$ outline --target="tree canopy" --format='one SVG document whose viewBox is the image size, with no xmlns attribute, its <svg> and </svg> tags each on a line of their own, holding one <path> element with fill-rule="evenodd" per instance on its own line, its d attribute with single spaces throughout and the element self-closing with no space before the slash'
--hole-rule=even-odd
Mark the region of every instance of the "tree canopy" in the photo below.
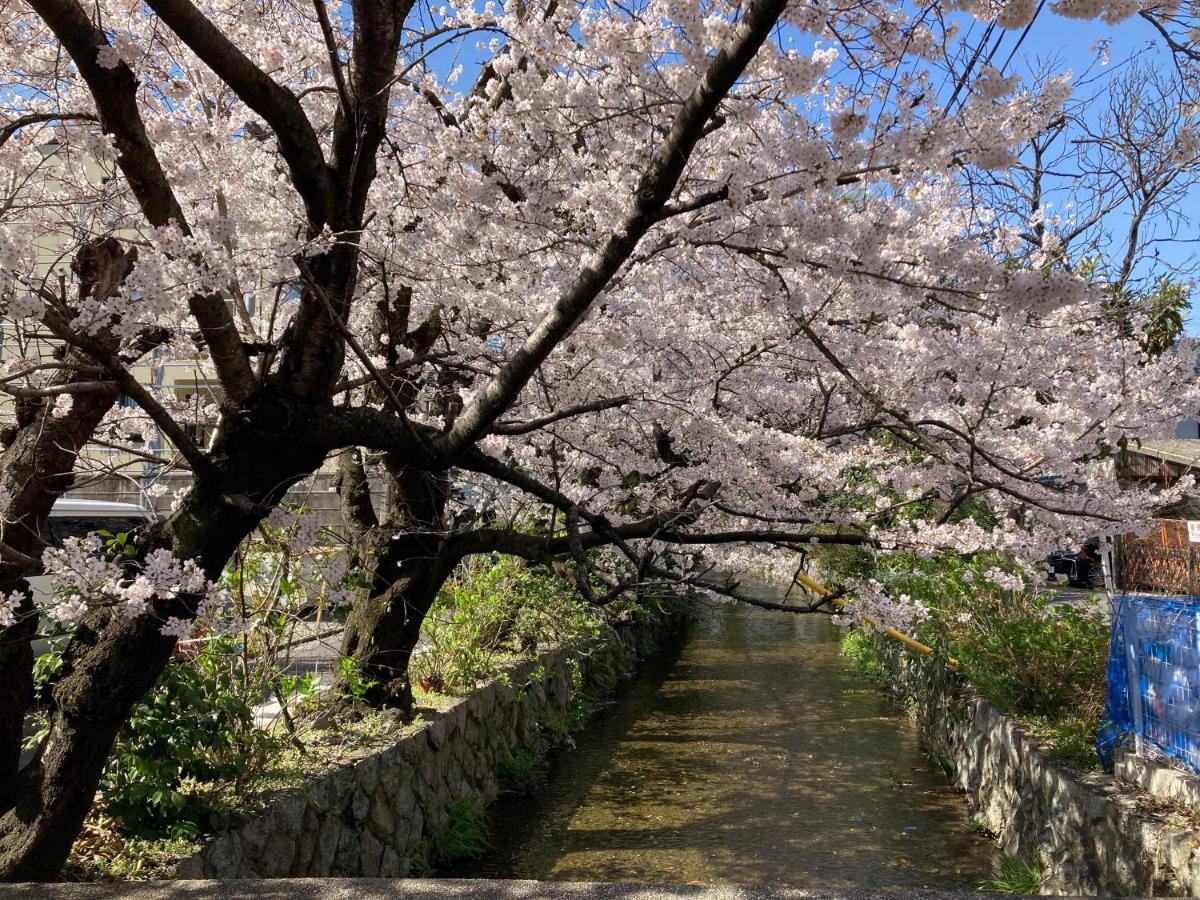
<svg viewBox="0 0 1200 900">
<path fill-rule="evenodd" d="M 120 721 L 165 665 L 177 639 L 222 611 L 215 582 L 237 546 L 298 481 L 336 465 L 347 523 L 370 578 L 351 614 L 346 651 L 386 676 L 378 702 L 404 702 L 407 661 L 429 602 L 462 558 L 487 551 L 576 561 L 581 592 L 597 603 L 655 576 L 687 579 L 710 560 L 764 562 L 760 550 L 836 541 L 929 552 L 996 549 L 1030 562 L 1058 543 L 1137 526 L 1164 498 L 1101 478 L 1096 463 L 1130 440 L 1162 432 L 1198 406 L 1191 342 L 1146 346 L 1132 314 L 1112 315 L 1113 277 L 1090 279 L 1023 190 L 1032 147 L 1062 125 L 1072 86 L 1063 74 L 1025 81 L 981 60 L 966 23 L 1018 30 L 1036 25 L 1035 3 L 813 4 L 793 0 L 491 3 L 450 7 L 403 0 L 96 0 L 29 0 L 0 6 L 0 295 L 7 333 L 0 389 L 14 400 L 0 465 L 3 524 L 0 628 L 0 874 L 12 878 L 52 876 L 67 854 Z M 90 441 L 193 476 L 171 513 L 116 558 L 97 538 L 46 550 L 47 518 Z M 29 764 L 18 764 L 39 613 L 75 628 L 55 693 L 49 734 Z M 1178 11 L 1135 3 L 1059 0 L 1056 11 L 1075 18 L 1151 15 L 1187 63 Z M 193 360 L 214 389 L 208 406 L 160 392 L 143 374 L 172 360 Z M 364 489 L 364 455 L 380 460 L 395 489 L 395 506 L 382 521 Z M 1182 172 L 1195 161 L 1196 135 L 1184 128 L 1157 154 Z M 23 580 L 44 567 L 57 584 L 41 611 Z M 551 526 L 534 532 L 515 524 L 517 509 L 551 507 Z M 174 449 L 158 457 L 130 437 L 155 432 Z M 594 570 L 588 552 L 604 547 L 619 564 Z"/>
</svg>

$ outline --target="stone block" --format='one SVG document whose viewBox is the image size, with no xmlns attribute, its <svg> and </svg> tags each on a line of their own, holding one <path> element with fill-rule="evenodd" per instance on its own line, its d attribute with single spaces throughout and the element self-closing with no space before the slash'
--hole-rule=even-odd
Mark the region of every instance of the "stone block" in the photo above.
<svg viewBox="0 0 1200 900">
<path fill-rule="evenodd" d="M 379 782 L 381 754 L 371 754 L 360 761 L 356 769 L 357 782 L 360 789 L 368 795 L 374 794 Z"/>
<path fill-rule="evenodd" d="M 314 877 L 329 876 L 332 872 L 341 830 L 339 820 L 331 816 L 327 816 L 322 819 L 309 872 Z"/>
<path fill-rule="evenodd" d="M 206 861 L 205 872 L 206 877 L 221 878 L 234 878 L 239 870 L 242 858 L 242 849 L 240 837 L 235 833 L 230 833 L 217 838 L 204 848 L 203 855 Z"/>
<path fill-rule="evenodd" d="M 395 850 L 390 847 L 384 847 L 382 852 L 379 872 L 377 877 L 384 878 L 396 878 L 401 876 L 401 860 Z"/>
<path fill-rule="evenodd" d="M 362 834 L 360 842 L 360 857 L 356 876 L 371 878 L 380 876 L 384 847 L 368 830 Z"/>
<path fill-rule="evenodd" d="M 242 861 L 251 860 L 257 860 L 263 851 L 268 838 L 275 830 L 274 823 L 269 813 L 250 820 L 241 826 L 238 830 L 242 852 Z"/>
<path fill-rule="evenodd" d="M 371 803 L 371 799 L 361 787 L 353 792 L 351 803 L 349 806 L 349 820 L 352 825 L 357 827 L 366 822 Z"/>
<path fill-rule="evenodd" d="M 290 836 L 298 836 L 301 832 L 305 812 L 309 804 L 305 796 L 299 791 L 286 791 L 272 805 L 271 813 L 277 830 Z"/>
<path fill-rule="evenodd" d="M 297 837 L 277 831 L 269 836 L 259 857 L 257 867 L 262 877 L 267 878 L 287 877 L 298 873 L 293 870 L 293 864 L 297 856 Z"/>
<path fill-rule="evenodd" d="M 313 862 L 320 830 L 320 818 L 314 806 L 308 805 L 305 809 L 302 819 L 300 832 L 296 839 L 296 857 L 293 867 L 297 875 L 302 876 L 313 874 Z"/>
<path fill-rule="evenodd" d="M 446 733 L 446 727 L 445 723 L 440 717 L 430 722 L 424 730 L 429 746 L 434 750 L 440 750 L 445 743 Z"/>
<path fill-rule="evenodd" d="M 361 841 L 366 835 L 357 833 L 344 823 L 339 823 L 339 829 L 337 849 L 331 870 L 331 874 L 338 876 L 351 877 L 357 877 L 361 875 L 359 868 L 361 857 Z"/>
</svg>

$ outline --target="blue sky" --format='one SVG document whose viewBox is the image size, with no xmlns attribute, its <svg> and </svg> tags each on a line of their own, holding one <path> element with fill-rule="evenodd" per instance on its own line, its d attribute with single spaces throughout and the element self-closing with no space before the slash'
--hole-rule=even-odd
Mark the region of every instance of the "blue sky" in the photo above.
<svg viewBox="0 0 1200 900">
<path fill-rule="evenodd" d="M 1151 25 L 1136 16 L 1112 27 L 1100 21 L 1082 21 L 1060 17 L 1051 12 L 1048 4 L 1038 21 L 1023 42 L 1010 68 L 1009 72 L 1023 72 L 1033 58 L 1051 59 L 1074 72 L 1077 77 L 1091 67 L 1095 70 L 1101 45 L 1107 44 L 1109 54 L 1109 67 L 1116 66 L 1134 54 L 1141 54 L 1142 62 L 1172 70 L 1174 64 L 1159 35 Z M 1200 235 L 1200 192 L 1193 191 L 1179 208 L 1188 221 L 1179 232 L 1184 241 L 1160 246 L 1162 258 L 1169 263 L 1182 264 L 1195 253 L 1193 246 Z M 1200 289 L 1194 295 L 1194 306 L 1187 320 L 1188 334 L 1200 337 Z M 1020 33 L 1011 32 L 1005 35 L 1003 44 L 994 59 L 1006 60 Z"/>
</svg>

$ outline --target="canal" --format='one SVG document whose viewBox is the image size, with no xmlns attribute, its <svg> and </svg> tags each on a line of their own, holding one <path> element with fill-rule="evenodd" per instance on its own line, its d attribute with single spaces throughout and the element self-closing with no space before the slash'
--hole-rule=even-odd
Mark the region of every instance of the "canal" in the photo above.
<svg viewBox="0 0 1200 900">
<path fill-rule="evenodd" d="M 577 738 L 578 748 L 554 757 L 544 785 L 529 796 L 504 799 L 493 806 L 492 850 L 462 876 L 599 881 L 796 884 L 811 887 L 928 887 L 972 889 L 990 875 L 995 851 L 991 840 L 970 830 L 965 802 L 921 749 L 913 727 L 905 714 L 853 670 L 839 652 L 840 633 L 825 616 L 801 616 L 720 603 L 707 609 L 691 627 L 679 651 L 651 662 Z"/>
</svg>

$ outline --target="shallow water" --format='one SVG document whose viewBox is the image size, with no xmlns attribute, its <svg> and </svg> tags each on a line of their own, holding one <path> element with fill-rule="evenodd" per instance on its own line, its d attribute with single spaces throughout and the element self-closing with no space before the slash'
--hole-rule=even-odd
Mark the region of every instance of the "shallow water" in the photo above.
<svg viewBox="0 0 1200 900">
<path fill-rule="evenodd" d="M 596 716 L 578 739 L 578 749 L 555 757 L 546 784 L 529 797 L 504 800 L 493 807 L 492 851 L 460 875 L 561 880 L 789 884 L 825 886 L 972 888 L 991 873 L 994 844 L 968 829 L 966 804 L 921 750 L 909 719 L 850 668 L 839 652 L 840 632 L 823 616 L 800 616 L 722 604 L 709 610 L 692 626 L 678 655 L 666 654 L 623 688 L 619 701 Z"/>
</svg>

